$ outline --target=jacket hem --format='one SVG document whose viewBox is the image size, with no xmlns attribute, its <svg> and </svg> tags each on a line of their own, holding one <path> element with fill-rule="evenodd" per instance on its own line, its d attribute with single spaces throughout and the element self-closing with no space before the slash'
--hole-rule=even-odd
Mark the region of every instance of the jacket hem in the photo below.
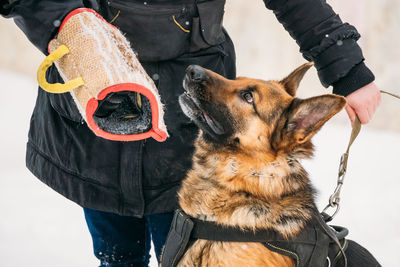
<svg viewBox="0 0 400 267">
<path fill-rule="evenodd" d="M 68 199 L 83 207 L 114 213 L 121 214 L 121 210 L 119 210 L 121 200 L 117 191 L 100 184 L 85 180 L 81 177 L 77 176 L 53 163 L 46 156 L 39 152 L 35 148 L 32 144 L 28 142 L 26 156 L 26 166 L 31 172 L 35 176 L 41 181 Z M 133 213 L 129 215 L 135 216 Z"/>
<path fill-rule="evenodd" d="M 124 216 L 131 216 L 140 218 L 146 215 L 170 212 L 177 208 L 177 201 L 176 192 L 180 184 L 172 185 L 169 184 L 170 188 L 160 188 L 156 190 L 152 190 L 152 193 L 158 196 L 157 200 L 162 201 L 163 205 L 156 201 L 150 201 L 146 206 L 144 212 L 138 213 L 136 206 L 123 198 L 121 193 L 117 190 L 93 181 L 89 178 L 85 178 L 75 174 L 71 171 L 66 169 L 51 161 L 50 157 L 38 150 L 34 144 L 27 142 L 26 166 L 34 176 L 54 190 L 68 199 L 83 207 L 101 211 L 109 212 Z"/>
</svg>

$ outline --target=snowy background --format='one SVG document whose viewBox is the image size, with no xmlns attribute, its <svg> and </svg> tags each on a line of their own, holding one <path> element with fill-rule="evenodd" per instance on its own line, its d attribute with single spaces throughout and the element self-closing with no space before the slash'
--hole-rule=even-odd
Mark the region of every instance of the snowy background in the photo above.
<svg viewBox="0 0 400 267">
<path fill-rule="evenodd" d="M 81 208 L 53 191 L 30 174 L 25 167 L 25 149 L 29 121 L 37 91 L 35 77 L 37 68 L 44 57 L 26 38 L 13 22 L 0 17 L 0 72 L 1 96 L 0 104 L 0 267 L 95 267 L 98 263 L 92 253 L 92 245 Z M 400 148 L 400 101 L 383 96 L 382 104 L 368 127 L 363 127 L 361 134 L 352 148 L 348 172 L 342 194 L 342 209 L 333 223 L 349 227 L 350 237 L 369 249 L 385 267 L 400 267 L 400 261 L 400 192 L 399 154 Z M 224 23 L 236 46 L 238 74 L 263 79 L 280 79 L 304 62 L 296 44 L 278 22 L 272 12 L 266 10 L 262 1 L 232 1 L 227 1 Z M 400 94 L 400 51 L 399 47 L 400 39 L 400 0 L 328 0 L 343 20 L 355 25 L 362 36 L 359 42 L 363 49 L 367 64 L 376 75 L 378 85 L 383 89 Z M 336 184 L 337 170 L 340 156 L 345 151 L 351 130 L 345 113 L 341 113 L 329 122 L 314 139 L 317 150 L 314 160 L 304 162 L 319 193 L 318 203 L 321 208 L 325 206 Z M 316 72 L 313 68 L 306 76 L 299 90 L 299 95 L 305 97 L 325 93 L 317 78 Z M 156 266 L 153 256 L 152 266 Z"/>
<path fill-rule="evenodd" d="M 0 79 L 3 91 L 7 90 L 7 96 L 0 99 L 1 136 L 0 143 L 0 267 L 23 267 L 27 266 L 40 267 L 90 267 L 98 264 L 92 253 L 91 239 L 80 207 L 59 195 L 38 180 L 24 167 L 25 147 L 30 116 L 35 101 L 36 91 L 36 82 L 32 79 L 16 73 L 0 69 Z M 400 247 L 400 205 L 399 192 L 400 180 L 399 167 L 400 134 L 364 127 L 352 148 L 348 171 L 342 195 L 342 208 L 334 223 L 348 227 L 350 231 L 350 238 L 355 240 L 370 250 L 384 266 L 400 266 L 400 257 L 398 251 Z M 336 184 L 336 176 L 339 159 L 346 147 L 350 133 L 350 126 L 342 124 L 346 115 L 341 113 L 324 127 L 322 131 L 313 139 L 317 148 L 315 159 L 304 163 L 320 193 L 318 200 L 320 208 L 325 205 Z M 152 266 L 156 266 L 153 256 Z"/>
</svg>

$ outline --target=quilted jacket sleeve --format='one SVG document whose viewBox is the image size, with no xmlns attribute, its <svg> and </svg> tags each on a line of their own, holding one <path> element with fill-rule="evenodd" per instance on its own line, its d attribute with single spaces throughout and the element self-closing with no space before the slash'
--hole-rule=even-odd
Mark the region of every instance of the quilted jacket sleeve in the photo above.
<svg viewBox="0 0 400 267">
<path fill-rule="evenodd" d="M 55 35 L 64 17 L 74 9 L 87 6 L 86 7 L 97 9 L 97 4 L 95 0 L 88 1 L 84 0 L 0 0 L 0 14 L 4 17 L 9 18 L 13 18 L 16 24 L 25 34 L 30 41 L 41 51 L 45 54 L 47 54 L 47 46 L 49 42 Z"/>
<path fill-rule="evenodd" d="M 307 60 L 314 61 L 321 83 L 326 87 L 333 85 L 333 92 L 345 96 L 349 94 L 374 80 L 374 75 L 363 62 L 364 58 L 361 49 L 357 43 L 360 36 L 356 29 L 347 23 L 343 23 L 340 18 L 324 0 L 264 0 L 266 7 L 272 10 L 279 21 L 289 33 L 296 41 L 300 48 L 300 51 Z"/>
</svg>

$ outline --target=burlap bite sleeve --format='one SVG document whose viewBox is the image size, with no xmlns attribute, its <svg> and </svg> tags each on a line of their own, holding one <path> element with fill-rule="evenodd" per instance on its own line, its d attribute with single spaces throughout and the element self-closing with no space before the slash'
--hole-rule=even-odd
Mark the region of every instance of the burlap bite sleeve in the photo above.
<svg viewBox="0 0 400 267">
<path fill-rule="evenodd" d="M 152 137 L 158 141 L 164 141 L 167 137 L 167 130 L 163 120 L 163 107 L 156 87 L 139 62 L 129 43 L 120 31 L 105 21 L 99 14 L 89 9 L 77 9 L 69 14 L 64 20 L 56 38 L 49 43 L 49 50 L 50 54 L 41 65 L 38 71 L 38 82 L 43 89 L 52 93 L 61 93 L 70 92 L 82 116 L 90 128 L 96 135 L 110 140 L 125 141 L 139 140 Z M 96 116 L 97 107 L 111 94 L 125 95 L 115 110 L 106 116 Z M 45 78 L 45 72 L 53 62 L 56 66 L 65 83 L 61 84 L 48 84 Z"/>
</svg>

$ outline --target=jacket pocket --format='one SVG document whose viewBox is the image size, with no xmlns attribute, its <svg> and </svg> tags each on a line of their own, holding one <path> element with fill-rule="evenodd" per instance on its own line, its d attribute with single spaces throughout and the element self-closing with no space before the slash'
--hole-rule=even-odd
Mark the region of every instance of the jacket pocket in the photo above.
<svg viewBox="0 0 400 267">
<path fill-rule="evenodd" d="M 70 93 L 66 93 L 59 94 L 49 93 L 45 93 L 48 95 L 50 103 L 53 109 L 61 116 L 75 122 L 80 122 L 84 120 L 80 113 Z M 51 81 L 51 83 L 65 83 L 61 77 L 55 67 L 53 66 L 49 68 L 46 76 L 48 81 Z"/>
<path fill-rule="evenodd" d="M 113 17 L 113 24 L 119 28 L 126 36 L 130 42 L 132 47 L 138 54 L 139 60 L 143 62 L 154 62 L 176 58 L 186 53 L 194 52 L 220 44 L 225 41 L 225 36 L 222 28 L 225 0 L 195 1 L 183 1 L 174 4 L 143 2 L 139 3 L 134 1 L 113 0 L 108 2 L 110 7 L 107 13 L 110 19 Z"/>
<path fill-rule="evenodd" d="M 191 19 L 196 11 L 193 3 L 189 4 L 156 4 L 144 2 L 140 3 L 131 1 L 127 1 L 113 0 L 109 4 L 115 14 L 119 14 L 113 24 L 119 28 L 126 36 L 130 42 L 132 47 L 137 52 L 140 61 L 149 62 L 159 61 L 174 58 L 184 53 L 188 50 L 190 43 Z"/>
<path fill-rule="evenodd" d="M 197 6 L 198 16 L 193 18 L 193 23 L 191 39 L 191 47 L 190 51 L 192 52 L 212 46 L 218 45 L 225 41 L 225 36 L 222 25 L 224 12 L 225 0 L 214 0 L 208 1 L 197 2 Z"/>
</svg>

